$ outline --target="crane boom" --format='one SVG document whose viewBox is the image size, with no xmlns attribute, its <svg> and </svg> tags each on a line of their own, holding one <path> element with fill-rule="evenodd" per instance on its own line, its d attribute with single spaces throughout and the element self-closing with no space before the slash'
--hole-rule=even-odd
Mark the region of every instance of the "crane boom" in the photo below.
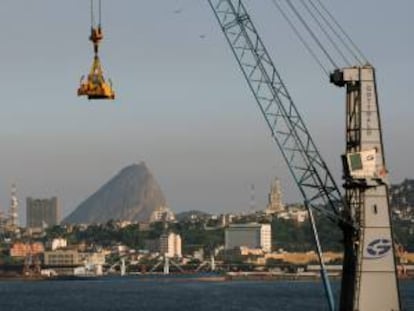
<svg viewBox="0 0 414 311">
<path fill-rule="evenodd" d="M 323 260 L 321 247 L 313 213 L 314 209 L 320 211 L 333 221 L 341 226 L 353 229 L 353 225 L 349 223 L 349 218 L 344 218 L 343 213 L 345 207 L 339 190 L 326 164 L 316 146 L 283 81 L 262 41 L 241 0 L 208 0 L 246 79 L 260 109 L 269 127 L 273 138 L 277 144 L 302 195 L 308 212 L 321 269 L 321 274 L 330 308 L 331 311 L 335 309 L 332 292 Z"/>
<path fill-rule="evenodd" d="M 272 136 L 276 142 L 304 199 L 305 204 L 309 207 L 320 211 L 337 223 L 346 223 L 350 220 L 343 217 L 344 203 L 340 192 L 327 166 L 315 144 L 284 83 L 262 41 L 243 4 L 240 0 L 208 0 L 227 39 L 271 132 Z"/>
</svg>

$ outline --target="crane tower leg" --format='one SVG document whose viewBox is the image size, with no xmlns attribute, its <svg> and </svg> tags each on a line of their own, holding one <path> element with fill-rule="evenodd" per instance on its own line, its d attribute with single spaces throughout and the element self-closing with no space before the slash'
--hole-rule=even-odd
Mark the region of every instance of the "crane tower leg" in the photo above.
<svg viewBox="0 0 414 311">
<path fill-rule="evenodd" d="M 388 194 L 388 173 L 386 169 L 383 144 L 374 68 L 369 65 L 361 67 L 353 67 L 335 71 L 331 77 L 331 82 L 338 86 L 346 86 L 346 153 L 343 158 L 344 162 L 344 173 L 346 193 L 346 213 L 357 225 L 358 231 L 345 231 L 345 253 L 341 296 L 340 311 L 401 311 L 392 230 Z"/>
</svg>

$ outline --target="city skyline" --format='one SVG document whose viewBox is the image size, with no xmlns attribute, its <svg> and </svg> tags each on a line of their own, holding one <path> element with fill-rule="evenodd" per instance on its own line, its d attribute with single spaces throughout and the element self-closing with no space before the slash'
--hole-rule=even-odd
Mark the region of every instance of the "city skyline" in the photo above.
<svg viewBox="0 0 414 311">
<path fill-rule="evenodd" d="M 177 212 L 196 208 L 208 212 L 240 212 L 249 210 L 251 184 L 255 184 L 256 207 L 265 207 L 270 183 L 276 176 L 280 178 L 286 203 L 300 202 L 301 198 L 276 147 L 207 3 L 202 1 L 125 1 L 122 5 L 103 0 L 103 27 L 105 35 L 101 50 L 101 56 L 106 76 L 112 78 L 117 96 L 116 102 L 89 102 L 76 96 L 79 78 L 88 71 L 92 58 L 92 48 L 87 39 L 89 32 L 89 6 L 83 1 L 57 2 L 42 0 L 35 3 L 20 0 L 4 2 L 0 14 L 1 38 L 3 43 L 0 79 L 2 87 L 3 111 L 0 117 L 2 150 L 0 189 L 0 210 L 8 211 L 11 185 L 17 183 L 22 214 L 24 197 L 60 197 L 63 218 L 126 165 L 145 161 L 159 182 L 171 209 Z M 414 168 L 411 164 L 414 152 L 411 141 L 413 107 L 409 102 L 413 95 L 409 74 L 413 69 L 414 44 L 411 33 L 414 23 L 410 17 L 414 4 L 409 0 L 399 1 L 399 7 L 388 1 L 369 1 L 362 3 L 351 0 L 355 3 L 329 3 L 330 8 L 367 55 L 377 69 L 386 154 L 392 182 L 399 183 L 402 179 L 414 177 Z M 286 24 L 267 0 L 256 5 L 248 1 L 252 16 L 318 146 L 340 185 L 341 168 L 340 155 L 344 149 L 344 90 L 332 86 L 297 41 Z M 367 18 L 366 12 L 372 11 L 374 5 L 376 12 Z M 354 11 L 353 5 L 361 6 L 360 10 Z"/>
</svg>

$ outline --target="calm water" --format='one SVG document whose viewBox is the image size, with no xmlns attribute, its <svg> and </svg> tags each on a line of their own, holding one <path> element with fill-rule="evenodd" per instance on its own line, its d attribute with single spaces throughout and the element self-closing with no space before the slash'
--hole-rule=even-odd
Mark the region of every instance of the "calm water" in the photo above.
<svg viewBox="0 0 414 311">
<path fill-rule="evenodd" d="M 245 281 L 233 282 L 203 282 L 192 280 L 157 279 L 144 281 L 136 278 L 116 278 L 86 281 L 43 281 L 39 282 L 5 281 L 0 281 L 0 311 L 54 311 L 58 310 L 67 311 L 71 310 L 82 311 L 131 311 L 185 310 L 206 311 L 232 310 L 255 311 L 279 310 L 284 311 L 316 311 L 327 310 L 325 299 L 322 293 L 321 284 L 317 282 L 290 282 L 286 281 L 272 282 Z M 414 281 L 406 281 L 401 283 L 402 297 L 405 311 L 414 311 Z"/>
</svg>

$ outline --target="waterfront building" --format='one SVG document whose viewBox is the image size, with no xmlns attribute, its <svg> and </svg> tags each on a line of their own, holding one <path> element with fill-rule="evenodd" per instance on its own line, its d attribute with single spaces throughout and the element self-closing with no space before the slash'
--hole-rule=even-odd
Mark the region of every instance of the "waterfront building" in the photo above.
<svg viewBox="0 0 414 311">
<path fill-rule="evenodd" d="M 271 187 L 270 192 L 268 198 L 268 203 L 267 207 L 265 211 L 266 214 L 275 214 L 280 213 L 285 211 L 285 207 L 282 200 L 282 193 L 280 183 L 280 182 L 277 178 L 271 183 Z"/>
<path fill-rule="evenodd" d="M 100 275 L 102 274 L 102 267 L 105 263 L 105 254 L 102 252 L 78 252 L 78 250 L 72 249 L 59 249 L 61 250 L 49 251 L 44 252 L 44 264 L 49 267 L 53 268 L 57 273 L 59 275 L 89 274 Z M 81 273 L 78 271 L 83 271 L 86 273 Z"/>
<path fill-rule="evenodd" d="M 82 263 L 83 262 L 85 265 L 90 266 L 95 266 L 99 265 L 101 266 L 105 264 L 106 262 L 105 257 L 105 253 L 103 252 L 86 252 L 84 253 L 79 253 L 79 257 Z"/>
<path fill-rule="evenodd" d="M 87 266 L 96 265 L 105 265 L 105 254 L 102 252 L 80 252 L 74 249 L 59 249 L 61 250 L 49 251 L 44 252 L 44 261 L 45 265 L 52 266 L 72 266 L 83 265 Z"/>
<path fill-rule="evenodd" d="M 42 228 L 54 226 L 59 224 L 60 212 L 57 197 L 53 197 L 49 199 L 36 199 L 28 197 L 26 201 L 27 219 L 27 228 Z"/>
<path fill-rule="evenodd" d="M 9 221 L 8 225 L 9 231 L 15 232 L 19 226 L 19 216 L 18 212 L 19 206 L 17 196 L 17 190 L 16 185 L 12 185 L 11 197 L 9 215 Z"/>
<path fill-rule="evenodd" d="M 295 265 L 305 265 L 313 263 L 318 261 L 318 254 L 314 251 L 310 251 L 306 252 L 281 252 L 265 254 L 263 263 L 270 259 L 277 260 L 281 262 L 287 263 Z M 343 259 L 343 253 L 331 252 L 328 251 L 323 253 L 324 262 L 327 263 L 341 262 Z"/>
<path fill-rule="evenodd" d="M 57 250 L 53 251 L 46 251 L 44 254 L 44 264 L 47 266 L 73 266 L 80 265 L 81 263 L 78 251 L 76 250 Z"/>
<path fill-rule="evenodd" d="M 30 256 L 38 255 L 44 252 L 44 247 L 43 243 L 39 242 L 27 243 L 17 242 L 12 245 L 10 249 L 10 256 L 13 257 L 19 257 L 24 258 Z"/>
<path fill-rule="evenodd" d="M 169 233 L 161 235 L 160 240 L 160 254 L 165 255 L 165 256 L 170 258 L 177 257 L 182 257 L 182 245 L 181 236 L 177 234 L 173 233 Z"/>
<path fill-rule="evenodd" d="M 62 248 L 66 248 L 67 246 L 67 240 L 63 238 L 56 238 L 52 240 L 51 247 L 52 250 L 56 250 Z"/>
<path fill-rule="evenodd" d="M 106 264 L 105 255 L 103 252 L 88 252 L 86 253 L 79 253 L 79 258 L 80 260 L 83 264 L 84 273 L 81 272 L 83 271 L 78 269 L 78 273 L 74 270 L 74 274 L 84 274 L 103 275 L 103 266 Z"/>
<path fill-rule="evenodd" d="M 11 233 L 15 235 L 20 233 L 19 224 L 19 203 L 17 197 L 17 190 L 16 185 L 13 184 L 12 187 L 11 192 L 11 196 L 9 209 L 7 215 L 2 212 L 0 212 L 0 235 L 3 235 L 5 233 Z"/>
<path fill-rule="evenodd" d="M 251 223 L 249 224 L 233 224 L 228 227 L 225 231 L 225 249 L 230 250 L 236 248 L 245 247 L 251 249 L 261 249 L 266 252 L 271 252 L 271 224 L 263 224 Z"/>
</svg>

